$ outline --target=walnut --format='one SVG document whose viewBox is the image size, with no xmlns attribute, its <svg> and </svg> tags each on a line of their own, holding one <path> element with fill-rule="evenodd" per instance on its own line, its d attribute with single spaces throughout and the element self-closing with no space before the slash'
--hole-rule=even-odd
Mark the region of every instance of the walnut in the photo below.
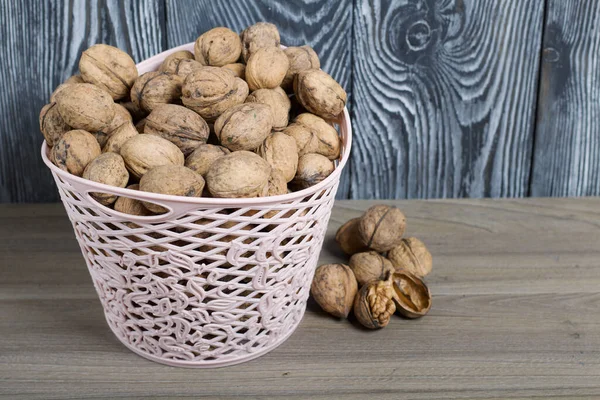
<svg viewBox="0 0 600 400">
<path fill-rule="evenodd" d="M 278 29 L 274 24 L 263 22 L 259 22 L 248 27 L 241 33 L 242 49 L 242 57 L 245 62 L 247 62 L 251 55 L 259 49 L 266 47 L 271 47 L 280 48 L 280 35 Z"/>
<path fill-rule="evenodd" d="M 198 37 L 195 43 L 194 51 L 196 60 L 204 65 L 221 67 L 227 64 L 234 63 L 239 59 L 242 49 L 242 44 L 240 38 L 236 33 L 229 29 L 224 27 L 218 27 L 210 30 Z"/>
<path fill-rule="evenodd" d="M 320 61 L 318 56 L 311 46 L 302 46 L 300 47 L 287 47 L 284 51 L 289 61 L 289 68 L 281 85 L 282 88 L 289 92 L 293 91 L 293 80 L 298 72 L 308 69 L 320 69 Z"/>
<path fill-rule="evenodd" d="M 266 47 L 256 50 L 248 60 L 245 73 L 247 82 L 250 90 L 252 91 L 263 88 L 273 89 L 281 85 L 289 67 L 289 61 L 283 50 L 277 47 Z"/>
<path fill-rule="evenodd" d="M 155 135 L 139 134 L 127 140 L 121 147 L 120 153 L 123 157 L 127 168 L 133 176 L 140 178 L 149 170 L 154 167 L 164 165 L 178 165 L 183 166 L 184 162 L 184 157 L 179 148 L 167 140 Z"/>
<path fill-rule="evenodd" d="M 228 64 L 223 66 L 222 68 L 233 73 L 234 76 L 243 79 L 245 79 L 245 70 L 246 66 L 244 64 L 240 63 L 231 63 L 233 64 Z"/>
<path fill-rule="evenodd" d="M 285 178 L 281 172 L 277 169 L 271 169 L 271 173 L 269 177 L 267 191 L 266 196 L 272 196 L 283 195 L 288 193 L 287 182 Z M 269 218 L 280 211 L 277 210 L 273 210 L 266 214 L 268 219 Z"/>
<path fill-rule="evenodd" d="M 337 132 L 334 127 L 318 116 L 308 113 L 304 113 L 297 116 L 292 124 L 290 124 L 283 132 L 292 137 L 296 140 L 297 145 L 300 156 L 310 153 L 315 153 L 320 154 L 332 160 L 339 158 L 341 149 L 341 141 Z"/>
<path fill-rule="evenodd" d="M 110 95 L 103 90 L 91 84 L 83 83 L 85 84 L 70 84 L 57 94 L 56 99 L 59 112 L 65 123 L 75 129 L 81 129 L 90 132 L 101 130 L 111 123 L 115 113 L 114 103 Z"/>
<path fill-rule="evenodd" d="M 351 255 L 361 252 L 367 251 L 368 247 L 363 243 L 358 231 L 360 218 L 355 218 L 348 221 L 339 228 L 336 234 L 335 240 L 346 254 Z"/>
<path fill-rule="evenodd" d="M 354 303 L 354 313 L 359 323 L 370 329 L 377 329 L 387 326 L 396 309 L 394 301 L 394 290 L 392 284 L 392 274 L 389 273 L 385 280 L 376 280 L 369 282 L 363 286 L 356 295 Z"/>
<path fill-rule="evenodd" d="M 63 134 L 73 129 L 65 123 L 60 114 L 56 103 L 51 103 L 44 106 L 41 111 L 39 118 L 40 130 L 49 146 L 52 147 L 61 138 Z"/>
<path fill-rule="evenodd" d="M 273 130 L 279 131 L 284 129 L 288 124 L 288 120 L 291 104 L 287 94 L 279 87 L 272 89 L 259 89 L 253 92 L 247 97 L 246 102 L 265 104 L 270 107 L 273 118 Z"/>
<path fill-rule="evenodd" d="M 202 144 L 195 149 L 185 160 L 185 166 L 205 177 L 212 164 L 218 159 L 230 153 L 230 151 L 226 148 L 221 146 L 209 144 Z"/>
<path fill-rule="evenodd" d="M 99 145 L 94 136 L 88 132 L 83 130 L 72 130 L 67 132 L 57 141 L 52 149 L 52 156 L 57 167 L 74 175 L 81 176 L 89 163 L 101 153 Z"/>
<path fill-rule="evenodd" d="M 243 150 L 254 150 L 260 146 L 271 131 L 273 120 L 270 106 L 257 103 L 246 103 L 231 107 L 218 117 L 214 125 L 215 132 L 222 146 L 226 147 L 230 150 L 234 151 Z"/>
<path fill-rule="evenodd" d="M 215 161 L 210 168 L 206 176 L 206 182 L 211 195 L 218 198 L 229 198 L 258 197 L 266 195 L 268 180 L 271 173 L 271 168 L 268 163 L 259 156 L 253 153 L 246 151 L 237 151 L 220 158 Z"/>
<path fill-rule="evenodd" d="M 347 96 L 344 90 L 331 76 L 319 69 L 309 69 L 298 72 L 293 82 L 294 88 L 294 92 L 300 103 L 309 111 L 325 119 L 334 119 L 342 112 L 346 104 Z"/>
<path fill-rule="evenodd" d="M 161 104 L 154 108 L 154 110 L 148 115 L 144 129 L 144 133 L 149 134 L 154 134 L 160 136 L 176 145 L 182 151 L 185 156 L 189 155 L 195 148 L 202 144 L 206 143 L 209 133 L 209 129 L 207 123 L 197 113 L 182 106 L 170 104 Z"/>
<path fill-rule="evenodd" d="M 140 180 L 140 191 L 171 195 L 193 197 L 201 197 L 205 182 L 201 175 L 181 165 L 162 165 L 150 169 Z M 169 211 L 163 207 L 153 203 L 147 202 L 143 202 L 144 206 L 154 213 L 163 213 Z"/>
<path fill-rule="evenodd" d="M 386 252 L 397 246 L 401 243 L 406 224 L 405 216 L 398 208 L 384 205 L 377 205 L 368 209 L 362 218 L 359 224 L 359 233 L 362 241 L 371 249 L 381 252 Z"/>
<path fill-rule="evenodd" d="M 54 103 L 57 101 L 57 97 L 61 91 L 70 86 L 74 85 L 76 83 L 65 83 L 67 82 L 60 84 L 53 92 L 50 97 L 49 103 Z"/>
<path fill-rule="evenodd" d="M 319 304 L 323 310 L 332 315 L 339 318 L 346 318 L 351 310 L 354 299 L 357 293 L 357 282 L 351 269 L 347 266 L 343 264 L 326 264 L 318 267 L 315 272 L 310 291 L 312 298 Z"/>
<path fill-rule="evenodd" d="M 382 280 L 390 273 L 394 273 L 394 268 L 392 264 L 389 260 L 378 253 L 373 251 L 369 251 L 367 252 L 362 252 L 354 254 L 350 259 L 349 264 L 358 282 L 359 286 L 361 286 L 373 280 Z"/>
<path fill-rule="evenodd" d="M 109 152 L 120 153 L 122 145 L 128 140 L 133 137 L 138 135 L 137 131 L 131 122 L 126 122 L 112 132 L 110 137 L 108 137 L 103 147 L 102 148 L 102 152 L 105 153 Z"/>
<path fill-rule="evenodd" d="M 405 270 L 421 278 L 429 274 L 432 269 L 432 257 L 430 253 L 423 242 L 417 238 L 412 237 L 401 240 L 401 243 L 389 251 L 388 257 L 396 270 Z"/>
<path fill-rule="evenodd" d="M 92 46 L 83 52 L 80 59 L 79 66 L 82 79 L 86 82 L 94 84 L 109 93 L 114 100 L 118 100 L 127 96 L 134 82 L 138 76 L 138 72 L 134 60 L 125 52 L 115 47 L 103 44 L 98 44 Z"/>
<path fill-rule="evenodd" d="M 194 54 L 189 51 L 185 50 L 180 50 L 182 51 L 177 51 L 171 54 L 165 58 L 159 68 L 159 72 L 167 72 L 173 74 L 177 74 L 178 67 L 181 60 L 194 60 Z"/>
<path fill-rule="evenodd" d="M 142 110 L 149 113 L 160 104 L 175 104 L 180 103 L 180 99 L 182 92 L 182 88 L 183 78 L 177 75 L 164 72 L 147 72 L 139 77 L 135 82 L 131 90 L 131 101 Z"/>
<path fill-rule="evenodd" d="M 257 153 L 269 163 L 273 169 L 281 171 L 286 182 L 290 182 L 296 174 L 298 162 L 298 152 L 296 142 L 293 138 L 281 132 L 272 132 L 264 141 L 262 145 L 258 148 Z"/>
<path fill-rule="evenodd" d="M 128 122 L 132 122 L 132 118 L 127 109 L 118 103 L 114 103 L 115 115 L 112 120 L 111 123 L 104 128 L 100 131 L 92 132 L 98 141 L 102 149 L 104 147 L 110 136 L 112 136 L 113 132 L 117 129 L 124 124 Z"/>
<path fill-rule="evenodd" d="M 90 162 L 85 169 L 82 176 L 85 179 L 112 186 L 124 188 L 127 184 L 129 180 L 129 174 L 125 166 L 123 159 L 119 154 L 109 152 L 100 155 Z M 117 196 L 105 193 L 95 192 L 90 195 L 101 204 L 105 206 L 109 206 L 117 200 Z"/>
<path fill-rule="evenodd" d="M 303 155 L 299 159 L 296 175 L 291 182 L 292 187 L 296 190 L 304 189 L 313 186 L 327 178 L 335 169 L 333 162 L 320 154 L 311 153 Z"/>
<path fill-rule="evenodd" d="M 224 111 L 233 106 L 244 102 L 249 93 L 248 86 L 242 79 L 236 78 L 224 69 L 215 67 L 205 67 L 191 73 L 186 77 L 183 85 L 182 96 L 183 104 L 189 108 L 196 112 L 206 120 L 212 122 L 216 120 Z"/>
<path fill-rule="evenodd" d="M 403 270 L 398 270 L 393 275 L 393 298 L 395 302 L 397 312 L 406 318 L 412 319 L 421 317 L 428 313 L 431 307 L 431 293 L 423 280 L 407 271 Z"/>
<path fill-rule="evenodd" d="M 141 201 L 132 198 L 121 196 L 116 201 L 114 204 L 114 210 L 122 213 L 127 214 L 139 216 L 146 216 L 155 215 L 151 211 L 146 208 Z M 135 190 L 139 190 L 139 184 L 128 185 L 126 189 Z M 136 224 L 129 223 L 125 223 L 134 229 Z"/>
<path fill-rule="evenodd" d="M 183 78 L 187 77 L 191 72 L 198 70 L 204 67 L 202 64 L 195 60 L 190 60 L 184 59 L 186 60 L 180 60 L 180 61 L 177 68 L 175 72 L 175 74 Z"/>
</svg>

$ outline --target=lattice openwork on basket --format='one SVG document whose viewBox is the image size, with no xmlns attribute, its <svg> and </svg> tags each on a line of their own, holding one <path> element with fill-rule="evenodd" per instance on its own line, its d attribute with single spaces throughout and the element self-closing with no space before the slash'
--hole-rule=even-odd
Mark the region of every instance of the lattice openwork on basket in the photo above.
<svg viewBox="0 0 600 400">
<path fill-rule="evenodd" d="M 104 309 L 108 324 L 120 341 L 140 355 L 170 365 L 200 367 L 223 366 L 255 358 L 280 344 L 294 331 L 304 313 L 311 283 L 333 204 L 342 168 L 348 159 L 351 136 L 349 118 L 346 110 L 337 123 L 344 144 L 342 157 L 332 175 L 315 187 L 283 196 L 252 199 L 231 199 L 189 198 L 154 194 L 111 187 L 78 178 L 56 168 L 47 158 L 47 145 L 43 145 L 42 156 L 52 172 Z M 91 192 L 103 192 L 158 203 L 169 210 L 168 214 L 146 217 L 123 214 L 101 205 L 90 197 Z M 161 54 L 139 65 L 140 72 L 156 69 L 162 59 L 175 50 L 194 49 L 192 43 Z"/>
</svg>

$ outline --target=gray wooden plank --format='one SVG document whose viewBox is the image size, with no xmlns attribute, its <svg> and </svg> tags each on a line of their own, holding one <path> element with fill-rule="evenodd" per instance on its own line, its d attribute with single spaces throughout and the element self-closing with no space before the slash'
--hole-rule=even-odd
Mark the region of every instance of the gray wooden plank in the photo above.
<svg viewBox="0 0 600 400">
<path fill-rule="evenodd" d="M 0 96 L 0 202 L 42 202 L 55 201 L 59 198 L 54 183 L 39 155 L 42 136 L 39 131 L 38 116 L 40 110 L 58 84 L 77 71 L 80 53 L 95 42 L 115 45 L 131 53 L 137 61 L 163 50 L 165 42 L 164 29 L 164 1 L 147 2 L 108 0 L 82 1 L 70 0 L 58 0 L 35 2 L 24 0 L 0 1 L 0 34 L 3 39 L 0 44 L 0 50 L 4 55 L 0 60 L 0 85 L 3 89 Z"/>
<path fill-rule="evenodd" d="M 166 367 L 138 357 L 116 341 L 107 326 L 66 215 L 60 205 L 5 205 L 0 207 L 0 277 L 0 358 L 0 396 L 8 399 L 143 398 L 224 398 L 405 399 L 591 399 L 600 397 L 600 321 L 598 288 L 600 284 L 600 198 L 562 199 L 387 201 L 401 208 L 408 217 L 407 234 L 421 237 L 434 255 L 434 270 L 427 280 L 433 294 L 433 307 L 429 315 L 415 322 L 394 318 L 386 329 L 374 332 L 359 329 L 353 322 L 330 319 L 312 302 L 297 332 L 279 348 L 255 361 L 219 370 L 194 370 Z M 335 231 L 345 220 L 360 215 L 374 201 L 341 201 L 334 208 L 320 262 L 342 262 L 346 259 L 332 242 Z"/>
<path fill-rule="evenodd" d="M 216 26 L 226 26 L 239 33 L 248 26 L 260 21 L 270 22 L 277 25 L 281 35 L 282 44 L 293 46 L 308 44 L 312 46 L 320 57 L 322 68 L 337 80 L 351 96 L 352 0 L 298 0 L 282 2 L 266 0 L 167 0 L 167 44 L 171 47 L 194 41 L 202 33 Z M 337 198 L 347 198 L 349 191 L 349 171 L 344 171 Z"/>
<path fill-rule="evenodd" d="M 539 95 L 531 193 L 535 196 L 575 196 L 600 194 L 600 8 L 600 2 L 592 0 L 549 0 L 543 40 L 543 54 Z"/>
<path fill-rule="evenodd" d="M 351 198 L 511 197 L 527 195 L 529 180 L 544 1 L 534 0 L 502 0 L 480 1 L 427 0 L 419 1 L 357 0 L 355 4 L 354 21 L 353 119 L 355 131 L 355 144 L 352 161 Z"/>
</svg>

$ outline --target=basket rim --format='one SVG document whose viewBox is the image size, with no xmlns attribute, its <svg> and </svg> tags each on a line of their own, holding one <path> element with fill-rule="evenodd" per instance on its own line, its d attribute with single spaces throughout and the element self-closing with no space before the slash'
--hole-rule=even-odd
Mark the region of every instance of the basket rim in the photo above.
<svg viewBox="0 0 600 400">
<path fill-rule="evenodd" d="M 343 152 L 335 169 L 326 179 L 311 187 L 287 194 L 266 197 L 244 198 L 222 198 L 190 197 L 159 194 L 112 186 L 88 180 L 69 173 L 60 169 L 51 162 L 47 155 L 49 148 L 45 139 L 41 147 L 41 157 L 48 168 L 54 173 L 66 181 L 71 181 L 85 187 L 87 192 L 99 191 L 126 197 L 139 198 L 150 201 L 164 201 L 183 204 L 203 206 L 257 206 L 292 202 L 312 195 L 323 189 L 332 185 L 335 181 L 340 179 L 341 174 L 349 159 L 352 143 L 352 129 L 350 116 L 346 106 L 337 123 L 344 128 L 345 134 L 342 138 L 343 144 Z M 145 66 L 163 59 L 175 51 L 193 48 L 194 41 L 162 52 L 137 64 L 138 69 L 144 69 Z"/>
</svg>

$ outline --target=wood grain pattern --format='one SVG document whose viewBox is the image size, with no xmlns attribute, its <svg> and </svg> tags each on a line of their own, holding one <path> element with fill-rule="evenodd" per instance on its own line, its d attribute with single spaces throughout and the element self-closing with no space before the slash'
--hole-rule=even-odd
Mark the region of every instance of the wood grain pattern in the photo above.
<svg viewBox="0 0 600 400">
<path fill-rule="evenodd" d="M 138 357 L 116 341 L 103 319 L 102 311 L 68 221 L 60 205 L 0 206 L 0 344 L 0 397 L 10 399 L 140 398 L 223 398 L 362 399 L 525 399 L 594 399 L 600 397 L 600 315 L 597 311 L 600 304 L 600 198 L 566 199 L 404 201 L 386 202 L 400 207 L 408 217 L 408 234 L 422 238 L 434 254 L 434 270 L 427 279 L 434 297 L 431 313 L 421 320 L 409 321 L 394 317 L 386 329 L 374 332 L 359 329 L 354 321 L 338 321 L 327 317 L 312 302 L 297 332 L 279 348 L 257 360 L 242 365 L 216 370 L 191 370 L 166 367 Z M 320 263 L 345 261 L 333 241 L 334 232 L 345 220 L 359 215 L 374 202 L 342 201 L 335 206 Z"/>
<path fill-rule="evenodd" d="M 600 194 L 600 3 L 593 0 L 574 1 L 570 0 L 548 0 L 543 46 L 543 54 L 537 120 L 531 194 L 535 196 L 575 196 Z"/>
<path fill-rule="evenodd" d="M 115 45 L 129 52 L 138 61 L 164 49 L 164 2 L 147 2 L 108 0 L 82 1 L 70 0 L 57 0 L 37 2 L 17 0 L 0 2 L 0 34 L 3 39 L 0 46 L 3 56 L 0 60 L 0 149 L 0 202 L 38 202 L 57 201 L 58 194 L 50 174 L 39 156 L 42 136 L 39 130 L 38 118 L 39 112 L 56 86 L 76 71 L 81 52 L 96 42 Z"/>
<path fill-rule="evenodd" d="M 239 33 L 248 26 L 261 21 L 271 22 L 277 25 L 280 32 L 282 45 L 295 46 L 307 44 L 313 47 L 320 57 L 322 69 L 332 75 L 347 91 L 351 103 L 352 41 L 352 0 L 298 0 L 282 2 L 275 2 L 271 0 L 200 0 L 167 0 L 167 24 L 168 46 L 173 47 L 196 40 L 201 33 L 218 26 L 226 26 Z M 349 189 L 349 171 L 344 172 L 338 192 L 338 198 L 348 198 Z"/>
<path fill-rule="evenodd" d="M 357 0 L 354 14 L 354 61 L 353 85 L 354 95 L 353 120 L 356 136 L 352 167 L 351 194 L 352 198 L 364 198 L 522 196 L 527 194 L 530 168 L 537 76 L 544 2 L 533 0 L 522 1 L 432 0 L 407 1 L 375 0 Z"/>
</svg>

